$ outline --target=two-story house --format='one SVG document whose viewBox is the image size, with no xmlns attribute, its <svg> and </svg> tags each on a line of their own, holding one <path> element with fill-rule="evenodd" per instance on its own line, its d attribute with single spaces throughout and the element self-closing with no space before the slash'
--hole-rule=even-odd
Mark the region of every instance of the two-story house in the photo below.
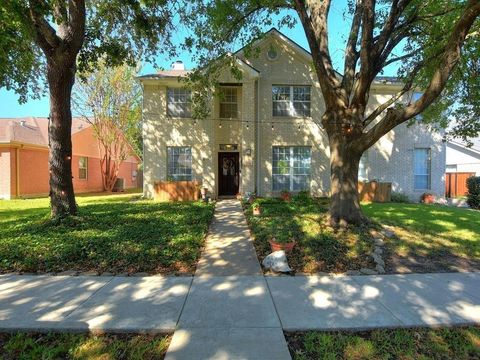
<svg viewBox="0 0 480 360">
<path fill-rule="evenodd" d="M 207 188 L 213 197 L 234 195 L 238 193 L 255 192 L 262 196 L 272 196 L 283 190 L 297 191 L 308 190 L 314 195 L 328 195 L 330 186 L 329 150 L 327 138 L 320 123 L 324 108 L 320 84 L 312 66 L 312 54 L 275 29 L 253 45 L 259 48 L 259 56 L 247 60 L 241 50 L 233 54 L 242 73 L 241 81 L 232 76 L 228 68 L 220 77 L 217 92 L 221 94 L 212 98 L 210 117 L 200 120 L 191 119 L 191 94 L 180 79 L 188 74 L 180 62 L 172 63 L 172 69 L 138 77 L 143 87 L 144 192 L 147 197 L 153 197 L 154 181 L 177 180 L 199 180 Z M 418 124 L 410 127 L 402 125 L 394 129 L 364 154 L 360 166 L 359 179 L 392 182 L 393 190 L 405 193 L 414 200 L 418 200 L 421 194 L 427 191 L 440 195 L 444 194 L 445 149 L 441 135 Z M 403 85 L 394 79 L 380 78 L 372 85 L 369 104 L 372 110 L 398 91 Z M 401 100 L 407 101 L 414 95 L 410 94 Z"/>
</svg>

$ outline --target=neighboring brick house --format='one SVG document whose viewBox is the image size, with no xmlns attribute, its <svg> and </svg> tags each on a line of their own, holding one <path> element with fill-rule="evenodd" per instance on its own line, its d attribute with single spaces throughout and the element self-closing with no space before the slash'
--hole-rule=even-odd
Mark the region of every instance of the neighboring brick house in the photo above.
<svg viewBox="0 0 480 360">
<path fill-rule="evenodd" d="M 143 87 L 144 195 L 152 198 L 155 181 L 176 180 L 200 180 L 213 197 L 253 191 L 262 196 L 276 195 L 282 190 L 308 190 L 315 195 L 329 195 L 330 185 L 329 149 L 326 133 L 321 127 L 320 120 L 325 108 L 318 78 L 313 70 L 311 54 L 274 28 L 254 45 L 259 50 L 257 58 L 246 59 L 241 49 L 233 55 L 242 73 L 242 79 L 237 81 L 226 68 L 220 78 L 218 91 L 224 95 L 213 97 L 210 118 L 196 121 L 191 118 L 191 95 L 179 79 L 188 73 L 179 61 L 171 65 L 173 69 L 139 77 Z M 418 200 L 422 193 L 428 191 L 443 196 L 445 185 L 445 145 L 442 141 L 442 134 L 430 130 L 418 123 L 409 127 L 404 124 L 393 129 L 364 154 L 360 166 L 360 179 L 392 182 L 393 190 L 405 193 L 413 200 Z M 368 107 L 371 111 L 399 91 L 404 86 L 395 79 L 382 77 L 372 83 Z M 418 94 L 405 94 L 401 101 L 406 102 Z"/>
<path fill-rule="evenodd" d="M 22 198 L 48 195 L 49 190 L 48 143 L 48 119 L 36 117 L 0 119 L 0 198 Z M 90 124 L 79 118 L 74 118 L 72 122 L 72 143 L 73 149 L 72 166 L 73 182 L 75 193 L 103 191 L 100 167 L 100 160 L 98 144 Z M 118 177 L 124 179 L 125 188 L 137 187 L 137 174 L 139 159 L 136 155 L 132 155 L 121 165 Z"/>
</svg>

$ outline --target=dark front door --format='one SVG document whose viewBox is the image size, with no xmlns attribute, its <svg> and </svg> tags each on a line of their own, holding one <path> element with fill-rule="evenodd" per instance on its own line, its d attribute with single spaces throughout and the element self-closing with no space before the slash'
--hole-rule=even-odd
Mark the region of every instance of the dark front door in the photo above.
<svg viewBox="0 0 480 360">
<path fill-rule="evenodd" d="M 232 195 L 237 195 L 239 188 L 239 153 L 233 152 L 219 152 L 218 155 L 219 192 L 219 196 Z"/>
</svg>

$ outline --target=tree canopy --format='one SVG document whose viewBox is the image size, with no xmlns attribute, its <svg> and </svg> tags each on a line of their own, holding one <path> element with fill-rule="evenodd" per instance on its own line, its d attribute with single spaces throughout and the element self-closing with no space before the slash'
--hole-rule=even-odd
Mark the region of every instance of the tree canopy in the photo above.
<svg viewBox="0 0 480 360">
<path fill-rule="evenodd" d="M 85 6 L 85 14 L 84 39 L 76 62 L 78 69 L 82 72 L 94 70 L 99 59 L 103 59 L 108 67 L 126 63 L 135 67 L 139 60 L 154 62 L 159 54 L 172 55 L 176 49 L 172 42 L 172 35 L 175 25 L 172 20 L 178 4 L 164 0 L 104 0 L 94 1 L 74 0 L 70 1 L 60 0 L 5 0 L 0 3 L 0 60 L 0 86 L 17 92 L 24 103 L 28 95 L 36 97 L 46 92 L 46 60 L 41 48 L 40 35 L 48 41 L 45 49 L 53 52 L 53 44 L 67 44 L 73 37 L 73 30 L 75 9 Z"/>
</svg>

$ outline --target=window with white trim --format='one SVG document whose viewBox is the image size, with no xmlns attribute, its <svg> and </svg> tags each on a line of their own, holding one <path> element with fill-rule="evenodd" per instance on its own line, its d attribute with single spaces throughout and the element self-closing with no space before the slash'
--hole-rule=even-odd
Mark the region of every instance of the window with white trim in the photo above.
<svg viewBox="0 0 480 360">
<path fill-rule="evenodd" d="M 272 178 L 273 182 L 272 191 L 281 191 L 283 190 L 294 191 L 308 190 L 310 186 L 311 160 L 311 148 L 303 146 L 278 146 L 272 148 Z"/>
<path fill-rule="evenodd" d="M 187 89 L 183 88 L 167 88 L 167 116 L 171 117 L 186 118 L 191 117 L 191 91 Z"/>
<path fill-rule="evenodd" d="M 230 87 L 221 88 L 220 101 L 220 118 L 238 118 L 238 105 L 237 88 Z"/>
<path fill-rule="evenodd" d="M 429 148 L 415 148 L 414 151 L 414 190 L 426 190 L 430 189 L 431 175 L 431 152 Z"/>
<path fill-rule="evenodd" d="M 78 178 L 81 180 L 87 180 L 88 176 L 88 157 L 79 157 L 78 170 Z"/>
<path fill-rule="evenodd" d="M 311 93 L 310 86 L 280 86 L 274 85 L 272 88 L 272 100 L 273 116 L 282 117 L 310 117 Z"/>
<path fill-rule="evenodd" d="M 191 147 L 167 147 L 167 180 L 178 181 L 192 181 L 192 156 Z"/>
</svg>

